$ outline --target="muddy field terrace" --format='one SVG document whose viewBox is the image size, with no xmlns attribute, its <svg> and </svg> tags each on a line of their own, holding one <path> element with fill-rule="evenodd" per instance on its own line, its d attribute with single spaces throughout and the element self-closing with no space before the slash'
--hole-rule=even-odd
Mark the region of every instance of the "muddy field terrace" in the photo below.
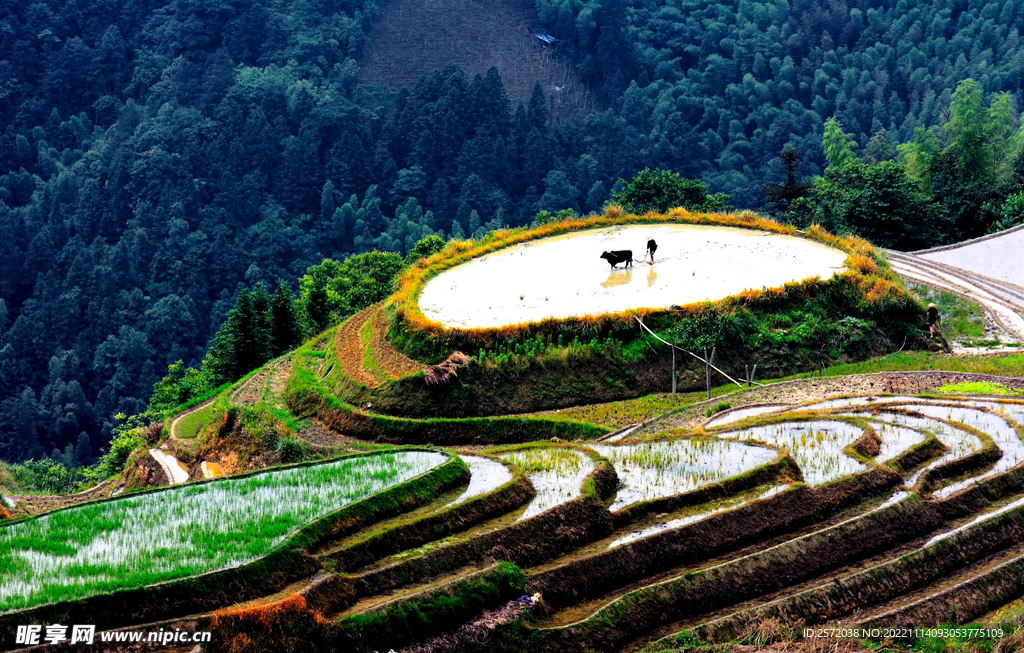
<svg viewBox="0 0 1024 653">
<path fill-rule="evenodd" d="M 938 351 L 920 317 L 923 309 L 880 252 L 863 241 L 776 225 L 751 214 L 707 215 L 677 211 L 665 216 L 602 216 L 456 243 L 405 271 L 394 297 L 354 315 L 206 400 L 168 412 L 124 473 L 78 495 L 2 497 L 9 519 L 0 524 L 0 649 L 13 649 L 19 624 L 96 623 L 99 629 L 213 631 L 205 651 L 498 651 L 503 652 L 670 651 L 707 643 L 759 644 L 798 640 L 803 627 L 896 629 L 979 622 L 1012 635 L 1024 590 L 1024 386 L 1019 354 L 967 364 Z M 826 344 L 845 363 L 912 360 L 939 369 L 823 373 L 813 355 L 823 346 L 807 315 L 828 325 Z M 706 369 L 684 341 L 674 355 L 666 341 L 710 323 L 717 330 L 713 399 L 704 400 Z M 613 270 L 597 255 L 629 243 L 637 257 L 631 270 Z M 274 447 L 287 437 L 302 461 L 285 462 Z M 660 243 L 654 264 L 640 262 L 645 241 Z M 670 395 L 673 364 L 680 370 L 678 396 Z M 767 334 L 753 344 L 743 330 Z"/>
</svg>

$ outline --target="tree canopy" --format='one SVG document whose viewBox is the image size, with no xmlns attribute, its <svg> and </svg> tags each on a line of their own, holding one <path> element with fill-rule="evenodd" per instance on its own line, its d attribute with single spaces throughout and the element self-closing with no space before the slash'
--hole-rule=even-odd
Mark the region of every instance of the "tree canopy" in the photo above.
<svg viewBox="0 0 1024 653">
<path fill-rule="evenodd" d="M 796 220 L 827 219 L 902 247 L 949 242 L 1024 219 L 1017 108 L 1024 79 L 1024 9 L 1018 3 L 957 0 L 794 0 L 707 2 L 692 0 L 533 0 L 538 27 L 560 39 L 552 55 L 571 67 L 598 100 L 598 110 L 553 123 L 546 91 L 539 83 L 522 103 L 510 102 L 497 67 L 473 75 L 448 65 L 405 90 L 360 83 L 361 56 L 377 4 L 368 0 L 328 0 L 322 3 L 45 0 L 23 4 L 7 0 L 0 9 L 0 430 L 0 456 L 14 460 L 80 451 L 93 458 L 106 447 L 121 414 L 140 413 L 170 365 L 199 370 L 233 309 L 239 337 L 250 338 L 246 319 L 265 309 L 257 284 L 264 283 L 274 319 L 271 351 L 290 339 L 286 302 L 269 291 L 288 279 L 302 327 L 321 326 L 387 287 L 372 269 L 393 265 L 377 259 L 359 284 L 307 270 L 375 251 L 408 259 L 423 240 L 473 237 L 499 227 L 526 225 L 541 211 L 596 211 L 642 170 L 662 170 L 681 204 L 704 192 L 740 208 L 765 209 L 764 189 L 787 188 L 766 207 Z M 871 213 L 906 200 L 932 212 L 916 226 L 945 225 L 932 235 L 874 222 Z M 789 146 L 802 157 L 795 180 L 780 155 Z M 796 183 L 821 176 L 820 189 L 800 198 Z M 826 216 L 825 197 L 840 202 Z"/>
</svg>

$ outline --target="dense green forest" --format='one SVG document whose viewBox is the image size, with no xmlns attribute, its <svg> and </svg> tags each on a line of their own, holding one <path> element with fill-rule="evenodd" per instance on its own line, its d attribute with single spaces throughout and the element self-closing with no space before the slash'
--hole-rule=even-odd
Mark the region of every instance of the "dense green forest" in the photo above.
<svg viewBox="0 0 1024 653">
<path fill-rule="evenodd" d="M 865 186 L 899 194 L 927 210 L 928 243 L 971 235 L 1013 222 L 1023 207 L 1010 149 L 1024 70 L 1024 2 L 872 0 L 786 1 L 536 0 L 537 27 L 559 37 L 556 54 L 573 64 L 606 108 L 593 114 L 553 125 L 541 86 L 526 104 L 511 106 L 497 69 L 471 79 L 451 66 L 402 91 L 359 83 L 359 58 L 377 7 L 373 0 L 231 0 L 47 1 L 28 3 L 2 0 L 0 12 L 0 457 L 12 461 L 57 454 L 70 464 L 90 463 L 103 449 L 118 421 L 113 415 L 141 413 L 170 365 L 198 369 L 245 287 L 274 299 L 282 279 L 292 284 L 324 260 L 377 249 L 403 256 L 425 236 L 464 237 L 531 221 L 539 210 L 596 210 L 642 168 L 666 168 L 727 194 L 736 208 L 767 208 L 790 218 L 864 231 L 872 200 L 849 191 Z M 964 130 L 949 120 L 957 85 L 972 78 L 959 115 L 986 115 L 982 132 Z M 848 152 L 831 162 L 823 145 L 828 118 Z M 903 238 L 896 226 L 882 231 L 883 244 L 914 247 L 921 238 Z M 309 327 L 308 294 L 299 300 L 299 331 Z M 981 152 L 984 174 L 958 181 Z M 842 209 L 823 215 L 826 201 Z"/>
</svg>

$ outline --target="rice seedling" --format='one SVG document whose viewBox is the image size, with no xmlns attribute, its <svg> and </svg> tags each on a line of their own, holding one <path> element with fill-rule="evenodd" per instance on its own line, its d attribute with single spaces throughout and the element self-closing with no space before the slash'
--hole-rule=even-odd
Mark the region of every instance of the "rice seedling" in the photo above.
<svg viewBox="0 0 1024 653">
<path fill-rule="evenodd" d="M 1024 446 L 1013 427 L 1007 422 L 1007 418 L 985 410 L 974 402 L 964 402 L 968 405 L 955 407 L 941 406 L 915 406 L 914 409 L 926 415 L 961 423 L 975 428 L 990 436 L 1003 454 L 995 464 L 983 474 L 948 485 L 939 490 L 936 495 L 942 497 L 947 496 L 974 482 L 1003 472 L 1024 461 Z"/>
<path fill-rule="evenodd" d="M 714 407 L 710 406 L 706 409 L 705 414 L 706 417 L 710 417 L 715 414 L 731 409 L 731 405 L 729 402 L 723 401 L 718 403 Z"/>
<path fill-rule="evenodd" d="M 875 458 L 878 462 L 887 462 L 925 439 L 925 435 L 920 431 L 879 420 L 874 424 L 875 432 L 881 439 L 880 451 Z"/>
<path fill-rule="evenodd" d="M 551 448 L 529 448 L 503 454 L 502 459 L 508 462 L 518 471 L 526 475 L 536 489 L 536 495 L 521 516 L 520 520 L 531 517 L 580 496 L 583 480 L 594 468 L 594 463 L 589 457 L 578 451 L 566 448 L 553 447 Z"/>
<path fill-rule="evenodd" d="M 622 484 L 610 509 L 615 511 L 637 502 L 680 494 L 708 484 L 718 482 L 774 460 L 778 453 L 768 448 L 712 438 L 696 437 L 691 438 L 626 445 L 595 445 L 590 447 L 612 462 Z"/>
<path fill-rule="evenodd" d="M 772 424 L 747 428 L 720 436 L 734 439 L 759 441 L 789 452 L 798 464 L 808 485 L 819 485 L 865 469 L 864 465 L 845 454 L 842 450 L 862 434 L 861 428 L 840 421 L 829 420 L 823 421 Z"/>
<path fill-rule="evenodd" d="M 910 416 L 894 413 L 882 413 L 874 417 L 894 425 L 931 432 L 948 448 L 942 456 L 915 472 L 906 480 L 906 484 L 912 487 L 924 472 L 934 467 L 967 455 L 983 447 L 983 442 L 974 434 L 946 423 L 925 417 Z M 907 406 L 916 411 L 920 406 Z"/>
<path fill-rule="evenodd" d="M 468 488 L 457 498 L 447 506 L 453 506 L 464 502 L 469 499 L 486 494 L 512 480 L 512 475 L 506 466 L 499 462 L 478 456 L 461 455 L 460 457 L 470 470 L 471 476 Z"/>
<path fill-rule="evenodd" d="M 445 461 L 444 455 L 435 452 L 399 451 L 215 482 L 76 507 L 0 528 L 0 612 L 151 584 L 239 565 L 266 554 L 304 524 L 423 473 Z"/>
</svg>

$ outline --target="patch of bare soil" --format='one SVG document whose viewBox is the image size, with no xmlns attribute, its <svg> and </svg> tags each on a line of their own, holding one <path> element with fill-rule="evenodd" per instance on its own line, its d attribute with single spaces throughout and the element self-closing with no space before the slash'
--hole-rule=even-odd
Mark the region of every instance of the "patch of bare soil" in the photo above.
<svg viewBox="0 0 1024 653">
<path fill-rule="evenodd" d="M 268 373 L 266 367 L 243 384 L 231 397 L 231 403 L 237 405 L 252 405 L 259 401 L 262 391 L 263 385 Z"/>
<path fill-rule="evenodd" d="M 375 377 L 364 370 L 362 366 L 363 356 L 363 346 L 360 335 L 360 330 L 372 314 L 376 307 L 376 305 L 363 310 L 347 319 L 337 331 L 335 342 L 337 357 L 345 374 L 357 382 L 372 388 L 376 387 L 380 384 Z"/>
<path fill-rule="evenodd" d="M 346 445 L 353 440 L 344 436 L 339 435 L 326 429 L 319 423 L 314 421 L 300 429 L 297 433 L 298 437 L 314 445 L 325 447 L 337 447 Z"/>
<path fill-rule="evenodd" d="M 393 380 L 417 373 L 423 369 L 423 365 L 409 358 L 394 348 L 387 334 L 387 319 L 383 313 L 383 304 L 378 304 L 377 309 L 371 315 L 373 338 L 371 345 L 373 354 L 377 362 Z"/>
<path fill-rule="evenodd" d="M 552 50 L 535 37 L 539 30 L 533 26 L 534 15 L 528 5 L 521 0 L 391 0 L 384 2 L 369 34 L 360 76 L 361 83 L 377 82 L 393 88 L 413 88 L 420 77 L 448 64 L 457 64 L 470 79 L 477 74 L 484 75 L 492 65 L 497 68 L 513 105 L 519 101 L 526 103 L 536 82 L 540 82 L 549 98 L 553 121 L 559 121 L 574 115 L 584 115 L 599 109 L 588 89 L 571 68 L 555 56 Z"/>
</svg>

